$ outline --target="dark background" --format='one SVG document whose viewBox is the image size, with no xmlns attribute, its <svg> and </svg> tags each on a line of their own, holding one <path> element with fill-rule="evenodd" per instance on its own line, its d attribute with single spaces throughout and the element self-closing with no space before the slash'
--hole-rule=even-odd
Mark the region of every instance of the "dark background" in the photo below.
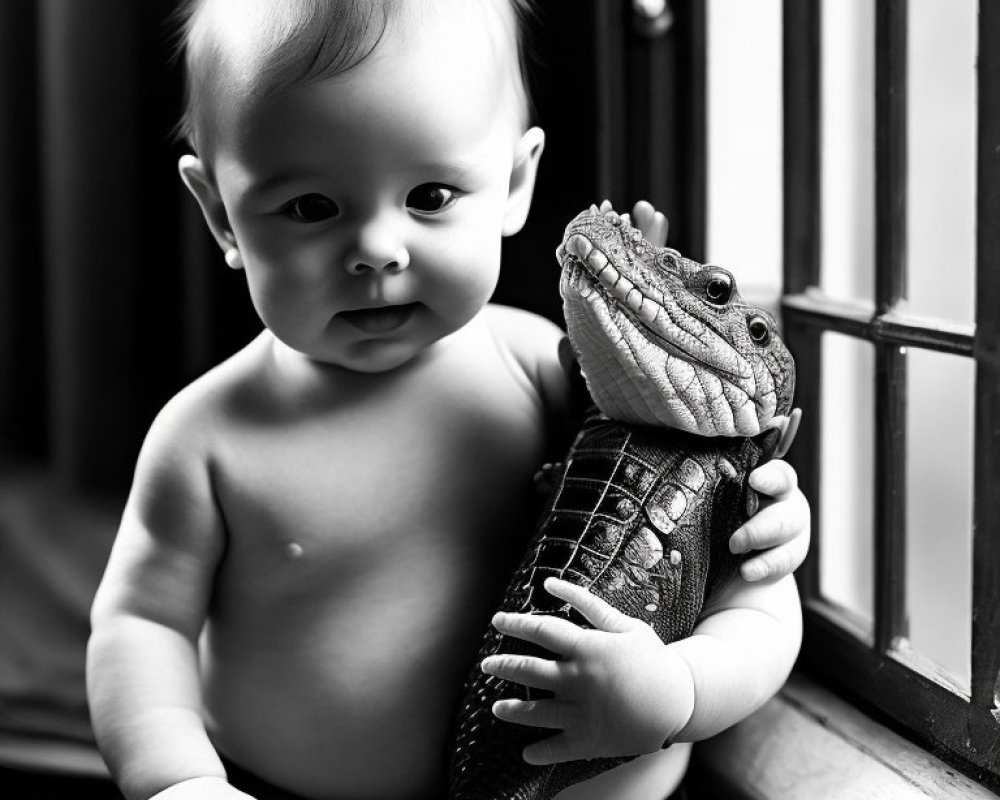
<svg viewBox="0 0 1000 800">
<path fill-rule="evenodd" d="M 243 276 L 226 269 L 175 169 L 184 148 L 172 137 L 181 103 L 181 70 L 173 55 L 172 0 L 6 0 L 0 4 L 0 462 L 39 464 L 71 486 L 119 494 L 126 488 L 141 439 L 157 409 L 181 386 L 246 343 L 260 327 L 248 299 Z M 672 217 L 672 242 L 698 254 L 700 205 L 690 166 L 702 140 L 698 120 L 689 114 L 676 124 L 688 96 L 673 97 L 675 85 L 697 92 L 698 79 L 674 80 L 694 44 L 672 32 L 655 43 L 632 30 L 631 4 L 622 0 L 542 0 L 532 39 L 533 92 L 540 122 L 548 136 L 533 209 L 523 233 L 505 242 L 504 269 L 496 299 L 560 320 L 554 252 L 564 226 L 580 209 L 607 197 L 622 208 L 645 196 Z M 677 21 L 690 29 L 701 3 L 674 3 Z M 680 199 L 693 186 L 695 203 Z"/>
</svg>

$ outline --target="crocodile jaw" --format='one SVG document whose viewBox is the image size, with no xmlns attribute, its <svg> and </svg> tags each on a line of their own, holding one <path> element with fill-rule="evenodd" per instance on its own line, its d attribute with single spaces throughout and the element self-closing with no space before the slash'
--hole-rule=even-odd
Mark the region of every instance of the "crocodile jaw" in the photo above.
<svg viewBox="0 0 1000 800">
<path fill-rule="evenodd" d="M 666 425 L 701 435 L 745 436 L 758 434 L 777 413 L 778 400 L 774 379 L 762 359 L 748 358 L 714 326 L 699 317 L 699 308 L 684 285 L 680 255 L 665 248 L 656 249 L 613 212 L 598 213 L 593 209 L 578 216 L 570 225 L 558 255 L 563 271 L 560 285 L 569 335 L 594 400 L 603 413 L 612 418 L 644 425 Z"/>
</svg>

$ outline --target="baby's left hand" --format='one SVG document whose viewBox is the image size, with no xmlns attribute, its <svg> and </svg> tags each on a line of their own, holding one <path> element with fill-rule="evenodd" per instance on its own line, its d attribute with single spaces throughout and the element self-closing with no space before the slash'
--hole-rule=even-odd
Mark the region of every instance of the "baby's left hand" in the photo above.
<svg viewBox="0 0 1000 800">
<path fill-rule="evenodd" d="M 506 613 L 498 613 L 492 622 L 499 632 L 544 647 L 560 656 L 560 660 L 500 654 L 482 660 L 483 672 L 533 688 L 552 691 L 553 698 L 528 701 L 515 699 L 499 700 L 492 709 L 499 720 L 563 731 L 527 747 L 522 754 L 526 762 L 538 765 L 588 758 L 637 755 L 656 751 L 685 726 L 694 710 L 694 682 L 686 661 L 660 639 L 648 624 L 620 612 L 582 587 L 551 577 L 544 583 L 547 591 L 576 608 L 595 628 L 587 629 L 555 616 Z"/>
<path fill-rule="evenodd" d="M 746 559 L 740 566 L 742 576 L 749 581 L 781 577 L 791 573 L 801 565 L 807 554 L 810 541 L 810 508 L 807 500 L 798 487 L 796 473 L 786 461 L 772 460 L 758 467 L 749 476 L 750 486 L 762 495 L 761 509 L 730 537 L 730 550 L 734 553 L 745 553 L 752 550 L 761 552 Z"/>
<path fill-rule="evenodd" d="M 669 222 L 665 216 L 654 208 L 648 201 L 640 200 L 634 206 L 629 215 L 632 224 L 636 226 L 650 243 L 657 247 L 664 247 L 667 241 L 669 230 Z"/>
<path fill-rule="evenodd" d="M 633 206 L 632 211 L 622 215 L 628 222 L 637 228 L 650 243 L 657 247 L 663 247 L 667 241 L 669 230 L 669 222 L 663 213 L 657 211 L 648 201 L 640 200 Z M 602 213 L 612 210 L 613 206 L 609 200 L 604 200 L 599 208 Z"/>
</svg>

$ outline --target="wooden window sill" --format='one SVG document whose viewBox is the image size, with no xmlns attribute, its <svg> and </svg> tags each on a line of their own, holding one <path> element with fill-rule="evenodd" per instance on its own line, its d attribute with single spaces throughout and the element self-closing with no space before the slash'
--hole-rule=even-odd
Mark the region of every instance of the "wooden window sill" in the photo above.
<svg viewBox="0 0 1000 800">
<path fill-rule="evenodd" d="M 882 726 L 840 698 L 795 672 L 784 689 L 760 710 L 740 724 L 695 748 L 692 775 L 707 797 L 737 800 L 848 800 L 852 798 L 890 800 L 996 800 L 999 796 L 968 778 L 917 745 Z"/>
</svg>

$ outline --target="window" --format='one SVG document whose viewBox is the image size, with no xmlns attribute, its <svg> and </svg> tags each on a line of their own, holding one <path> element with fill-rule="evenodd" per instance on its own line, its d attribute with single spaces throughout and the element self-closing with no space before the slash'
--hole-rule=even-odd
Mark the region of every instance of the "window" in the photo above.
<svg viewBox="0 0 1000 800">
<path fill-rule="evenodd" d="M 945 750 L 971 773 L 1000 777 L 1000 414 L 1000 359 L 1000 152 L 1000 6 L 989 2 L 916 0 L 786 0 L 784 4 L 784 323 L 799 369 L 798 401 L 805 414 L 794 455 L 804 489 L 814 505 L 815 545 L 800 582 L 808 618 L 803 663 L 850 689 L 899 722 L 936 751 Z"/>
<path fill-rule="evenodd" d="M 668 36 L 643 38 L 628 15 L 663 4 L 596 0 L 600 89 L 608 93 L 598 151 L 599 184 L 614 198 L 649 197 L 671 217 L 671 244 L 696 258 L 733 266 L 746 296 L 779 306 L 799 373 L 796 403 L 805 413 L 791 456 L 814 510 L 814 547 L 799 576 L 807 620 L 801 667 L 867 709 L 876 708 L 919 743 L 986 785 L 1000 785 L 1000 150 L 1000 3 L 971 0 L 717 0 L 666 3 L 674 21 Z"/>
</svg>

